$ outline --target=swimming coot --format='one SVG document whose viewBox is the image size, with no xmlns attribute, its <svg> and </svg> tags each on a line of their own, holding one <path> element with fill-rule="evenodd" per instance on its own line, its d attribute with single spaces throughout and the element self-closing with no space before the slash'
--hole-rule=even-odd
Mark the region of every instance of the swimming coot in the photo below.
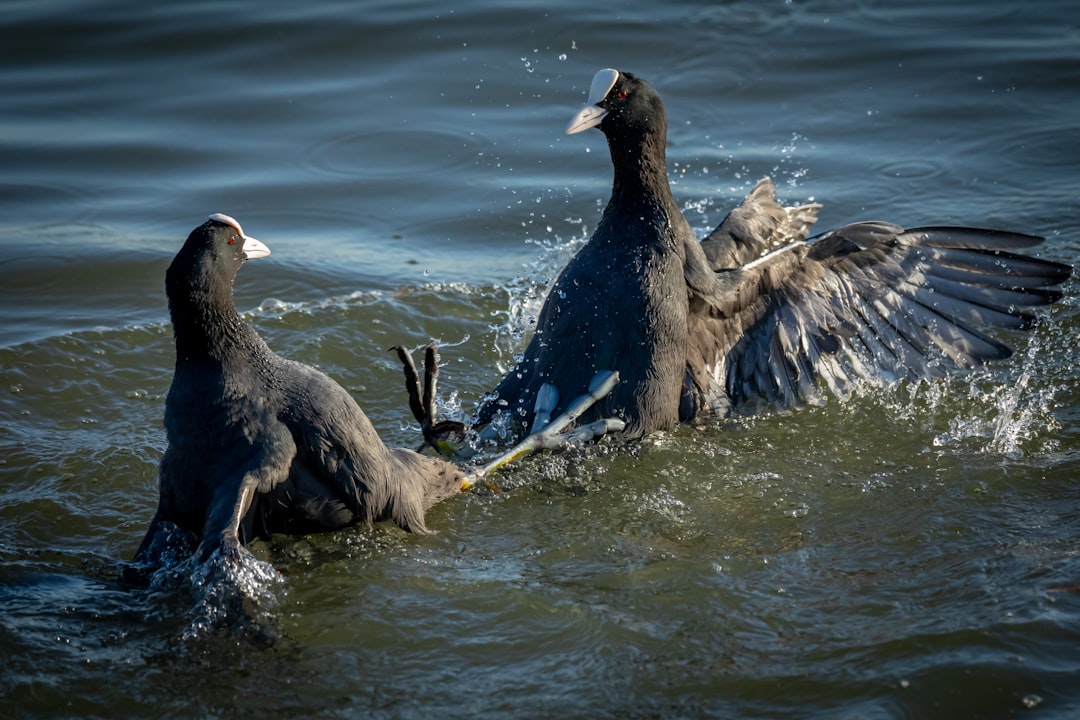
<svg viewBox="0 0 1080 720">
<path fill-rule="evenodd" d="M 237 312 L 233 296 L 233 282 L 244 261 L 269 255 L 266 245 L 245 234 L 237 220 L 218 213 L 192 231 L 166 272 L 166 287 L 176 346 L 176 367 L 164 410 L 168 445 L 159 467 L 159 505 L 135 557 L 135 565 L 145 568 L 158 565 L 162 554 L 187 539 L 196 542 L 200 561 L 218 551 L 235 557 L 246 542 L 275 533 L 306 533 L 340 528 L 355 523 L 388 520 L 411 532 L 426 533 L 425 510 L 468 487 L 496 467 L 536 448 L 560 445 L 569 438 L 562 430 L 618 381 L 615 373 L 601 373 L 590 395 L 580 399 L 572 417 L 558 419 L 522 446 L 484 466 L 464 470 L 441 458 L 386 446 L 352 396 L 323 372 L 275 354 Z M 593 424 L 586 438 L 622 427 L 620 422 Z M 429 395 L 433 392 L 437 358 L 429 350 L 428 371 Z"/>
</svg>

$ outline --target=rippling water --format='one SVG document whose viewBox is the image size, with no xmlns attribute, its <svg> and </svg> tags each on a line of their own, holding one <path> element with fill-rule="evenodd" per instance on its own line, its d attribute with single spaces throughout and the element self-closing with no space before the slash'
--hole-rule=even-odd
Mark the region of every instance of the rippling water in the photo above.
<svg viewBox="0 0 1080 720">
<path fill-rule="evenodd" d="M 864 394 L 844 403 L 652 437 L 627 451 L 606 447 L 533 459 L 503 476 L 503 494 L 472 493 L 435 508 L 428 523 L 439 534 L 417 538 L 384 526 L 254 544 L 254 558 L 238 568 L 173 567 L 144 593 L 117 586 L 117 563 L 132 556 L 156 504 L 155 465 L 165 445 L 161 419 L 174 359 L 163 291 L 163 270 L 189 231 L 213 211 L 232 214 L 274 251 L 240 272 L 237 303 L 277 352 L 319 366 L 349 388 L 390 443 L 415 444 L 390 344 L 442 341 L 446 403 L 467 412 L 522 346 L 545 285 L 594 227 L 611 182 L 603 137 L 561 135 L 598 67 L 638 71 L 662 91 L 670 115 L 669 169 L 693 226 L 710 228 L 759 176 L 774 175 L 786 201 L 823 201 L 822 226 L 860 219 L 997 226 L 1047 235 L 1043 256 L 1072 264 L 1080 254 L 1080 13 L 1069 3 L 628 2 L 606 7 L 585 3 L 128 3 L 56 1 L 7 3 L 0 14 L 0 536 L 0 703 L 7 717 L 441 717 L 1007 717 L 1075 717 L 1080 711 L 1080 513 L 1076 283 L 1031 335 L 1005 337 L 1018 349 L 1012 360 L 946 382 Z M 261 634 L 223 630 L 220 615 L 235 611 L 213 574 L 229 572 Z"/>
</svg>

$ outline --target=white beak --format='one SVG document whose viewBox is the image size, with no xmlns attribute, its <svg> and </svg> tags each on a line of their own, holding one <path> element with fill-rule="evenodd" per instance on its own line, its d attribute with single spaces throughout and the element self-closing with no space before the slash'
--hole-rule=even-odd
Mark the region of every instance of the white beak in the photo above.
<svg viewBox="0 0 1080 720">
<path fill-rule="evenodd" d="M 244 240 L 243 251 L 247 259 L 255 259 L 265 257 L 270 255 L 270 250 L 265 244 L 258 240 L 245 234 L 239 222 L 230 216 L 223 213 L 214 213 L 209 216 L 209 220 L 232 226 L 236 229 L 240 236 Z"/>
<path fill-rule="evenodd" d="M 570 121 L 565 130 L 566 134 L 574 134 L 599 125 L 607 114 L 607 110 L 599 106 L 618 80 L 619 76 L 618 71 L 610 68 L 598 71 L 593 78 L 586 104 Z"/>
</svg>

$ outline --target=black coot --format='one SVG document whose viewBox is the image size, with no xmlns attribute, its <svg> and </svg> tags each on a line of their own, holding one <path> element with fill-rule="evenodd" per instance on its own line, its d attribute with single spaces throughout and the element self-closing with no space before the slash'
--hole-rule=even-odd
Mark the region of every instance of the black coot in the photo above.
<svg viewBox="0 0 1080 720">
<path fill-rule="evenodd" d="M 1018 233 L 958 227 L 905 228 L 885 222 L 859 222 L 806 239 L 817 205 L 784 210 L 775 203 L 772 184 L 763 180 L 712 234 L 699 243 L 671 194 L 666 169 L 666 113 L 660 97 L 646 81 L 631 74 L 607 68 L 596 73 L 585 108 L 572 119 L 567 134 L 598 127 L 607 137 L 614 173 L 611 198 L 590 241 L 572 259 L 552 286 L 524 355 L 477 412 L 476 425 L 487 424 L 501 411 L 526 428 L 536 393 L 545 382 L 573 395 L 596 369 L 618 370 L 622 383 L 592 411 L 625 419 L 627 438 L 668 429 L 703 414 L 719 416 L 793 406 L 821 399 L 823 388 L 842 396 L 860 379 L 923 378 L 943 373 L 942 358 L 964 368 L 1008 356 L 1011 350 L 979 329 L 987 327 L 1027 328 L 1034 318 L 1025 308 L 1052 303 L 1062 295 L 1053 287 L 1070 276 L 1071 267 L 1017 253 L 1040 243 L 1042 238 Z"/>
<path fill-rule="evenodd" d="M 243 262 L 270 254 L 265 244 L 245 235 L 238 221 L 217 213 L 192 232 L 166 272 L 166 288 L 176 344 L 176 366 L 164 413 L 168 445 L 159 467 L 159 506 L 136 556 L 137 563 L 153 564 L 177 528 L 198 538 L 201 560 L 219 549 L 234 556 L 245 542 L 274 533 L 304 533 L 387 519 L 412 532 L 425 532 L 424 511 L 460 491 L 471 477 L 444 459 L 386 447 L 355 400 L 338 384 L 316 369 L 278 356 L 238 314 L 233 300 L 233 282 Z"/>
</svg>

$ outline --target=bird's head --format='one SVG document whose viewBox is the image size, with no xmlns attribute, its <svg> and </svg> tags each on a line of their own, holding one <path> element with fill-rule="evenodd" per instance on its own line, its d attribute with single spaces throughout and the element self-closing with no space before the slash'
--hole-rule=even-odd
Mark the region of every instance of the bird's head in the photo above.
<svg viewBox="0 0 1080 720">
<path fill-rule="evenodd" d="M 635 135 L 656 132 L 666 134 L 666 114 L 660 96 L 645 80 L 630 73 L 608 68 L 598 71 L 593 78 L 586 104 L 571 120 L 566 128 L 566 134 L 575 134 L 594 127 L 599 128 L 610 140 L 621 135 Z"/>
<path fill-rule="evenodd" d="M 193 230 L 169 267 L 166 277 L 166 285 L 170 294 L 194 290 L 212 290 L 216 288 L 231 288 L 233 281 L 244 260 L 264 257 L 270 254 L 269 248 L 257 239 L 246 235 L 238 221 L 223 213 L 215 213 L 204 223 Z"/>
</svg>

